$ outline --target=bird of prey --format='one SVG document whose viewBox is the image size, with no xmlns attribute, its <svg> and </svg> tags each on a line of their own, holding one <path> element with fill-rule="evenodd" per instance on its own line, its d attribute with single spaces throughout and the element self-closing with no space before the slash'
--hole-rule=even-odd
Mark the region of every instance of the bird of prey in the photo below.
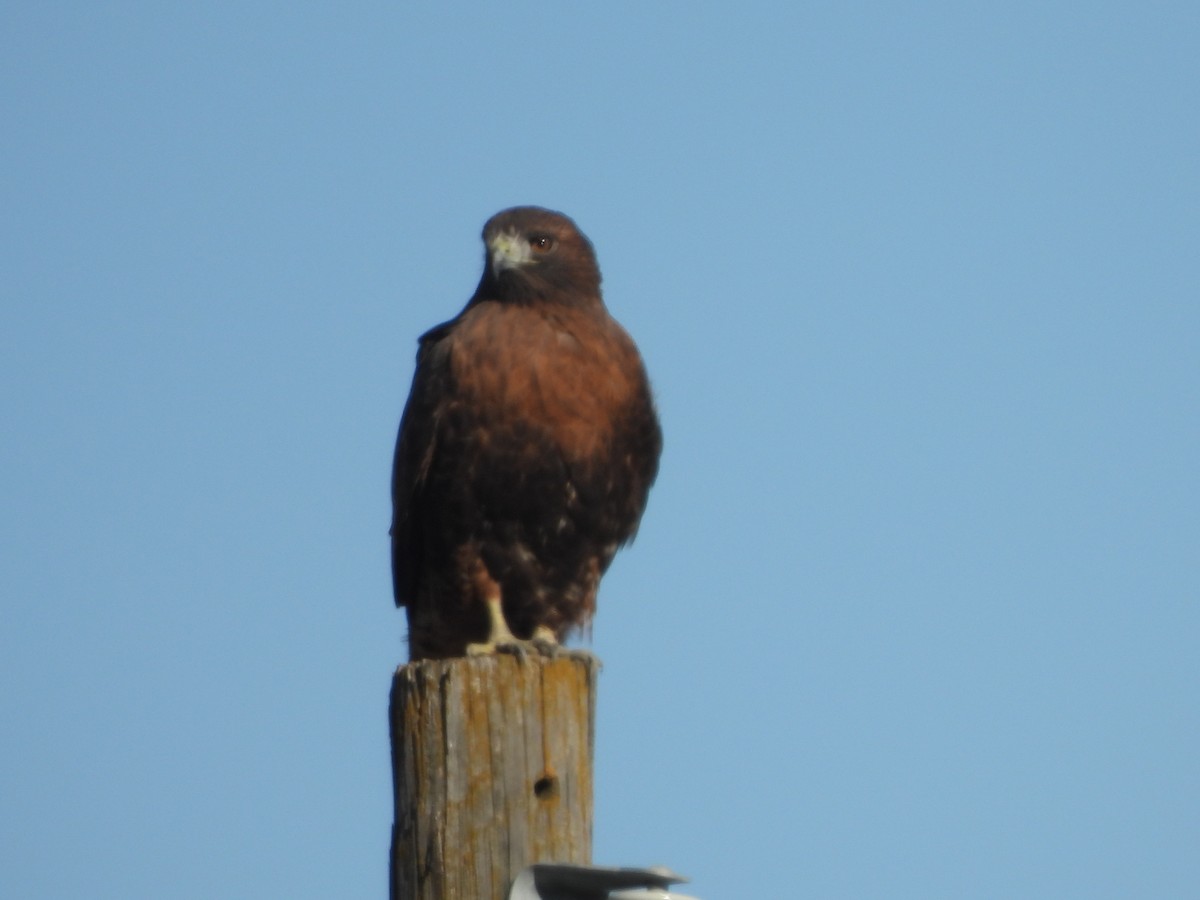
<svg viewBox="0 0 1200 900">
<path fill-rule="evenodd" d="M 459 315 L 421 335 L 411 390 L 400 424 L 393 466 L 392 566 L 395 602 L 408 612 L 410 659 L 443 658 L 507 650 L 552 652 L 571 630 L 588 626 L 595 609 L 598 585 L 619 547 L 634 537 L 658 469 L 662 436 L 648 379 L 636 345 L 602 303 L 600 274 L 592 244 L 566 215 L 536 207 L 517 207 L 498 213 L 484 225 L 485 268 L 477 289 Z"/>
</svg>

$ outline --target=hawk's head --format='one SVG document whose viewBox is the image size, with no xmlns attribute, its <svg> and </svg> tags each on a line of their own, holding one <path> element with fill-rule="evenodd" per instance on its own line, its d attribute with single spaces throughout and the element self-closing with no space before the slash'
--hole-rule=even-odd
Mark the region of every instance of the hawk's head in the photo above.
<svg viewBox="0 0 1200 900">
<path fill-rule="evenodd" d="M 551 302 L 577 306 L 600 302 L 600 274 L 591 243 L 567 216 L 540 207 L 515 207 L 496 214 L 485 224 L 482 236 L 486 246 L 485 270 L 477 297 L 516 303 Z"/>
</svg>

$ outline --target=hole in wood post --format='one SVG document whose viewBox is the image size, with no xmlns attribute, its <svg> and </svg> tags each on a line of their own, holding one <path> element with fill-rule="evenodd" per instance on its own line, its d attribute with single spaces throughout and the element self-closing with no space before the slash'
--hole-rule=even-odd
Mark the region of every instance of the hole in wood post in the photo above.
<svg viewBox="0 0 1200 900">
<path fill-rule="evenodd" d="M 540 800 L 548 800 L 556 798 L 559 792 L 559 788 L 558 779 L 551 774 L 545 774 L 536 780 L 533 786 L 533 790 L 536 798 Z"/>
</svg>

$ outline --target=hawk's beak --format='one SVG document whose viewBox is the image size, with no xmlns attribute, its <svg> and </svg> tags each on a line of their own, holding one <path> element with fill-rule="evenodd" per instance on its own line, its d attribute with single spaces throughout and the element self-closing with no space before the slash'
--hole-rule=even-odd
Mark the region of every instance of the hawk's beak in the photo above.
<svg viewBox="0 0 1200 900">
<path fill-rule="evenodd" d="M 532 252 L 528 242 L 512 232 L 501 232 L 493 237 L 488 243 L 490 253 L 493 272 L 498 275 L 504 270 L 517 268 L 530 262 L 532 258 Z"/>
</svg>

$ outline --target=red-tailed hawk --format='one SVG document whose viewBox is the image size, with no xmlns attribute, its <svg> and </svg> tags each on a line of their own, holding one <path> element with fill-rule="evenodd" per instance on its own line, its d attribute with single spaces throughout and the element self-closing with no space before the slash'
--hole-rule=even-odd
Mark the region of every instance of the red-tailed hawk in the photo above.
<svg viewBox="0 0 1200 900">
<path fill-rule="evenodd" d="M 392 569 L 396 604 L 407 608 L 410 658 L 443 658 L 510 647 L 554 644 L 592 619 L 599 581 L 620 546 L 633 538 L 657 472 L 662 438 L 646 373 L 634 342 L 603 306 L 598 265 L 591 244 L 567 216 L 533 206 L 500 211 L 484 225 L 485 267 L 480 284 L 460 315 L 421 336 L 411 391 L 400 425 L 393 467 Z"/>
</svg>

